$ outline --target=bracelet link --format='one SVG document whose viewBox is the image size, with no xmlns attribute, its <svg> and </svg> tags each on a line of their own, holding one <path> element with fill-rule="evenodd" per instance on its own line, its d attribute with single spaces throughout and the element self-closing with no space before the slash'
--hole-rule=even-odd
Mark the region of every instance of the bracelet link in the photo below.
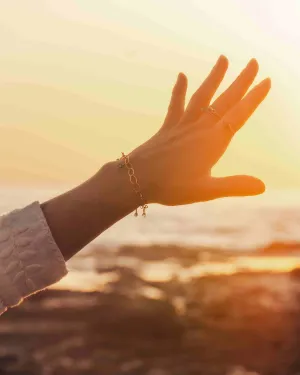
<svg viewBox="0 0 300 375">
<path fill-rule="evenodd" d="M 119 168 L 123 168 L 126 167 L 128 174 L 130 183 L 133 185 L 133 190 L 138 197 L 141 201 L 141 203 L 140 207 L 142 211 L 142 216 L 146 218 L 146 211 L 148 207 L 146 200 L 141 190 L 140 183 L 139 185 L 138 180 L 135 174 L 134 168 L 129 159 L 129 155 L 125 155 L 122 151 L 122 155 L 120 159 L 116 159 L 120 162 L 118 166 Z M 138 208 L 136 208 L 134 215 L 134 216 L 138 216 Z"/>
</svg>

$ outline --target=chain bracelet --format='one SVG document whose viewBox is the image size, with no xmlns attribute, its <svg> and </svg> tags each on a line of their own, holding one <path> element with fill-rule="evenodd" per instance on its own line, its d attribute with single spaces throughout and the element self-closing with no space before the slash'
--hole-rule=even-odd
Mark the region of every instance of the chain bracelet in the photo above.
<svg viewBox="0 0 300 375">
<path fill-rule="evenodd" d="M 123 168 L 126 167 L 128 174 L 131 185 L 132 183 L 133 189 L 134 191 L 139 198 L 141 202 L 140 208 L 141 208 L 143 217 L 146 217 L 146 211 L 148 207 L 146 200 L 142 192 L 136 176 L 135 173 L 133 166 L 130 161 L 129 159 L 129 155 L 125 155 L 122 151 L 122 157 L 116 160 L 120 161 L 119 166 L 119 168 Z M 138 210 L 136 207 L 134 216 L 138 216 Z"/>
</svg>

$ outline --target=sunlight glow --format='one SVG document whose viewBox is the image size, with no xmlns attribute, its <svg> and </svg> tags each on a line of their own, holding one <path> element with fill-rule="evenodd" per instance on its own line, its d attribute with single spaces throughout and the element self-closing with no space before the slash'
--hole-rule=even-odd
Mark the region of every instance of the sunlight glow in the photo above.
<svg viewBox="0 0 300 375">
<path fill-rule="evenodd" d="M 274 79 L 271 95 L 236 138 L 225 158 L 216 169 L 216 174 L 251 173 L 265 180 L 269 187 L 300 187 L 300 171 L 298 95 L 300 80 L 300 31 L 299 27 L 300 5 L 299 0 L 291 0 L 287 2 L 251 0 L 214 0 L 207 2 L 196 0 L 152 0 L 76 1 L 67 0 L 62 2 L 47 0 L 24 2 L 13 1 L 1 3 L 0 27 L 1 97 L 0 105 L 1 115 L 0 141 L 3 128 L 16 128 L 43 137 L 45 149 L 57 145 L 64 172 L 57 171 L 58 159 L 53 151 L 53 160 L 50 164 L 41 157 L 39 161 L 33 159 L 36 140 L 26 140 L 17 153 L 13 148 L 0 158 L 0 172 L 9 182 L 18 183 L 11 171 L 11 164 L 30 176 L 32 183 L 44 182 L 66 178 L 72 180 L 88 175 L 93 168 L 108 160 L 114 159 L 121 150 L 130 150 L 152 135 L 159 127 L 165 114 L 173 84 L 179 71 L 185 71 L 189 78 L 189 95 L 196 89 L 220 54 L 226 54 L 230 60 L 230 69 L 222 86 L 222 90 L 233 80 L 251 57 L 259 59 L 261 69 L 258 79 L 270 76 Z M 87 166 L 86 175 L 81 168 L 74 175 L 68 155 L 68 149 L 83 156 L 82 164 Z"/>
</svg>

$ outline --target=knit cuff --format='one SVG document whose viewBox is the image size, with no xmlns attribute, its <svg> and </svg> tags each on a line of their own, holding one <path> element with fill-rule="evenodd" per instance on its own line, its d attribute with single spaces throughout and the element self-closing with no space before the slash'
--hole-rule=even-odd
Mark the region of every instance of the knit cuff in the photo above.
<svg viewBox="0 0 300 375">
<path fill-rule="evenodd" d="M 66 264 L 60 251 L 52 235 L 41 208 L 38 202 L 35 202 L 30 205 L 22 209 L 14 211 L 0 218 L 0 313 L 4 311 L 9 307 L 17 305 L 26 297 L 36 292 L 45 288 L 58 281 L 67 274 Z"/>
</svg>

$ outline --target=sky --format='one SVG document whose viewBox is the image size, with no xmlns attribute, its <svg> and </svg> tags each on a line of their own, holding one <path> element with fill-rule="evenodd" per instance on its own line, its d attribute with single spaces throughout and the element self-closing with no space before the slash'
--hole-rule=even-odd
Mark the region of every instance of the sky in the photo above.
<svg viewBox="0 0 300 375">
<path fill-rule="evenodd" d="M 104 163 L 117 158 L 122 151 L 129 152 L 155 133 L 163 121 L 172 88 L 179 71 L 185 72 L 189 79 L 189 96 L 198 87 L 221 53 L 230 60 L 230 68 L 218 93 L 225 89 L 253 56 L 258 59 L 261 69 L 256 81 L 268 76 L 272 77 L 272 90 L 267 99 L 236 137 L 227 153 L 213 172 L 217 175 L 248 173 L 262 178 L 270 188 L 289 188 L 300 189 L 300 121 L 298 92 L 300 84 L 300 0 L 213 0 L 207 1 L 195 0 L 0 0 L 0 181 L 15 184 L 34 184 L 76 181 L 88 177 Z"/>
</svg>

